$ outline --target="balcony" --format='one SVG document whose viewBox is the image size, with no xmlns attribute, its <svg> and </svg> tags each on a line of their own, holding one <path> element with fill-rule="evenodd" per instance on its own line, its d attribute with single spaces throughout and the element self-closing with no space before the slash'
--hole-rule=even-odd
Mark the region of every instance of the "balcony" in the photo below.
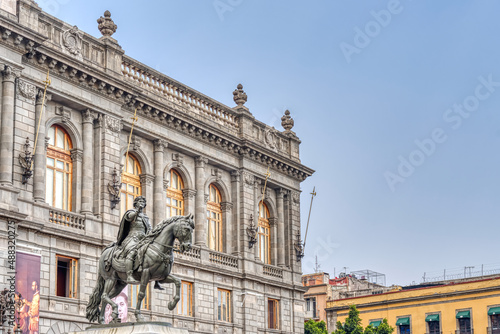
<svg viewBox="0 0 500 334">
<path fill-rule="evenodd" d="M 283 269 L 279 267 L 264 264 L 263 269 L 263 274 L 267 276 L 271 276 L 273 277 L 282 279 L 283 277 Z"/>
<path fill-rule="evenodd" d="M 74 213 L 61 210 L 57 210 L 52 207 L 49 211 L 49 222 L 81 230 L 85 230 L 85 220 L 84 216 Z"/>
<path fill-rule="evenodd" d="M 213 251 L 209 251 L 209 261 L 213 264 L 217 264 L 233 268 L 238 268 L 238 258 L 234 256 L 218 252 Z"/>
</svg>

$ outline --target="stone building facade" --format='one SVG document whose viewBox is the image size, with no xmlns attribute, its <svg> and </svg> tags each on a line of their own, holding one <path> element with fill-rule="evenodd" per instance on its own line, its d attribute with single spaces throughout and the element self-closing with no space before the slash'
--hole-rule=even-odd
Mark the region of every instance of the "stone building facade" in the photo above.
<svg viewBox="0 0 500 334">
<path fill-rule="evenodd" d="M 8 266 L 8 224 L 15 224 L 17 230 L 16 251 L 40 257 L 40 333 L 58 333 L 70 328 L 83 328 L 85 324 L 85 307 L 96 281 L 96 264 L 103 247 L 116 239 L 121 212 L 130 205 L 130 197 L 145 195 L 148 205 L 145 211 L 154 225 L 174 212 L 195 215 L 194 248 L 187 253 L 177 254 L 173 273 L 183 280 L 189 300 L 185 309 L 169 311 L 166 306 L 172 295 L 172 286 L 165 286 L 166 292 L 150 291 L 143 315 L 149 320 L 168 321 L 193 333 L 303 333 L 304 309 L 303 288 L 301 282 L 301 263 L 297 260 L 295 246 L 300 228 L 300 183 L 314 171 L 301 164 L 299 157 L 299 139 L 292 130 L 293 121 L 288 111 L 282 118 L 283 131 L 279 131 L 255 119 L 245 104 L 247 97 L 240 84 L 233 93 L 236 106 L 231 108 L 127 56 L 112 35 L 116 28 L 108 12 L 98 20 L 102 37 L 96 38 L 46 13 L 32 0 L 7 0 L 0 5 L 0 111 L 0 252 L 2 269 Z M 257 227 L 256 242 L 251 248 L 249 229 Z M 0 287 L 8 284 L 8 276 L 3 269 L 0 273 Z M 124 185 L 120 188 L 120 172 L 123 168 L 129 173 L 122 178 Z M 268 169 L 270 176 L 259 208 Z M 29 172 L 30 159 L 34 146 L 32 176 Z M 51 83 L 43 94 L 48 71 Z M 130 137 L 129 161 L 124 161 Z M 134 291 L 129 290 L 129 299 L 133 299 Z M 207 213 L 216 217 L 207 221 Z M 135 110 L 138 122 L 132 120 Z"/>
</svg>

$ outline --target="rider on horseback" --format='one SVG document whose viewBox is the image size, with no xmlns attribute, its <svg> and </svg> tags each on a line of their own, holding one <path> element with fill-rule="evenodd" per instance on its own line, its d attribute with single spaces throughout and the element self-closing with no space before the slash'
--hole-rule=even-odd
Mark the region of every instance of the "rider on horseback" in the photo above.
<svg viewBox="0 0 500 334">
<path fill-rule="evenodd" d="M 121 256 L 126 258 L 126 262 L 127 284 L 138 284 L 141 283 L 133 277 L 135 256 L 137 255 L 137 249 L 135 246 L 151 231 L 151 227 L 148 216 L 141 211 L 146 207 L 146 199 L 142 196 L 138 196 L 133 201 L 134 208 L 127 211 L 124 214 L 121 221 L 117 239 L 117 246 L 123 249 Z"/>
</svg>

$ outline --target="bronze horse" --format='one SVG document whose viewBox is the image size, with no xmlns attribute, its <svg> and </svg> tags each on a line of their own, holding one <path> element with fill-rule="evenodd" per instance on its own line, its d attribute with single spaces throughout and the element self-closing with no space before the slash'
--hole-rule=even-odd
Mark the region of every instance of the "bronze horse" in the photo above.
<svg viewBox="0 0 500 334">
<path fill-rule="evenodd" d="M 181 280 L 170 274 L 174 260 L 173 247 L 175 239 L 179 239 L 181 252 L 188 251 L 192 244 L 192 233 L 195 227 L 192 214 L 187 216 L 176 216 L 164 220 L 137 244 L 138 255 L 136 261 L 139 261 L 133 274 L 134 278 L 141 282 L 135 312 L 136 318 L 138 322 L 144 321 L 140 308 L 145 295 L 147 284 L 151 281 L 158 281 L 162 283 L 174 283 L 176 287 L 175 297 L 168 303 L 169 310 L 173 310 L 180 299 Z M 88 303 L 86 311 L 86 318 L 91 322 L 98 320 L 99 324 L 104 324 L 104 315 L 107 304 L 112 305 L 112 323 L 118 322 L 118 305 L 110 299 L 118 295 L 126 285 L 127 274 L 122 260 L 113 257 L 115 246 L 108 246 L 102 253 L 98 265 L 98 280 Z"/>
</svg>

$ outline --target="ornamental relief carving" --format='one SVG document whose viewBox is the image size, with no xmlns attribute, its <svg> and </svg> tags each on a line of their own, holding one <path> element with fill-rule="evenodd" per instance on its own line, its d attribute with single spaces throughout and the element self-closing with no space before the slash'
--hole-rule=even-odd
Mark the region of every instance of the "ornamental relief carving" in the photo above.
<svg viewBox="0 0 500 334">
<path fill-rule="evenodd" d="M 22 80 L 18 80 L 18 88 L 17 93 L 18 91 L 18 97 L 22 97 L 28 101 L 29 102 L 34 102 L 35 100 L 36 95 L 37 91 L 35 86 L 26 82 Z"/>
<path fill-rule="evenodd" d="M 293 203 L 298 204 L 300 203 L 300 196 L 299 192 L 293 191 L 292 190 L 291 195 Z"/>
<path fill-rule="evenodd" d="M 112 132 L 116 133 L 120 132 L 122 128 L 122 124 L 120 119 L 114 118 L 107 115 L 106 114 L 104 119 L 105 123 L 105 127 L 108 132 Z"/>
<path fill-rule="evenodd" d="M 255 177 L 251 174 L 247 172 L 242 172 L 242 176 L 244 181 L 245 186 L 252 188 L 254 185 L 255 181 Z"/>
<path fill-rule="evenodd" d="M 62 40 L 63 50 L 67 51 L 70 54 L 77 57 L 81 57 L 82 41 L 81 32 L 79 31 L 77 26 L 73 26 L 73 27 L 69 29 L 62 34 Z"/>
</svg>

